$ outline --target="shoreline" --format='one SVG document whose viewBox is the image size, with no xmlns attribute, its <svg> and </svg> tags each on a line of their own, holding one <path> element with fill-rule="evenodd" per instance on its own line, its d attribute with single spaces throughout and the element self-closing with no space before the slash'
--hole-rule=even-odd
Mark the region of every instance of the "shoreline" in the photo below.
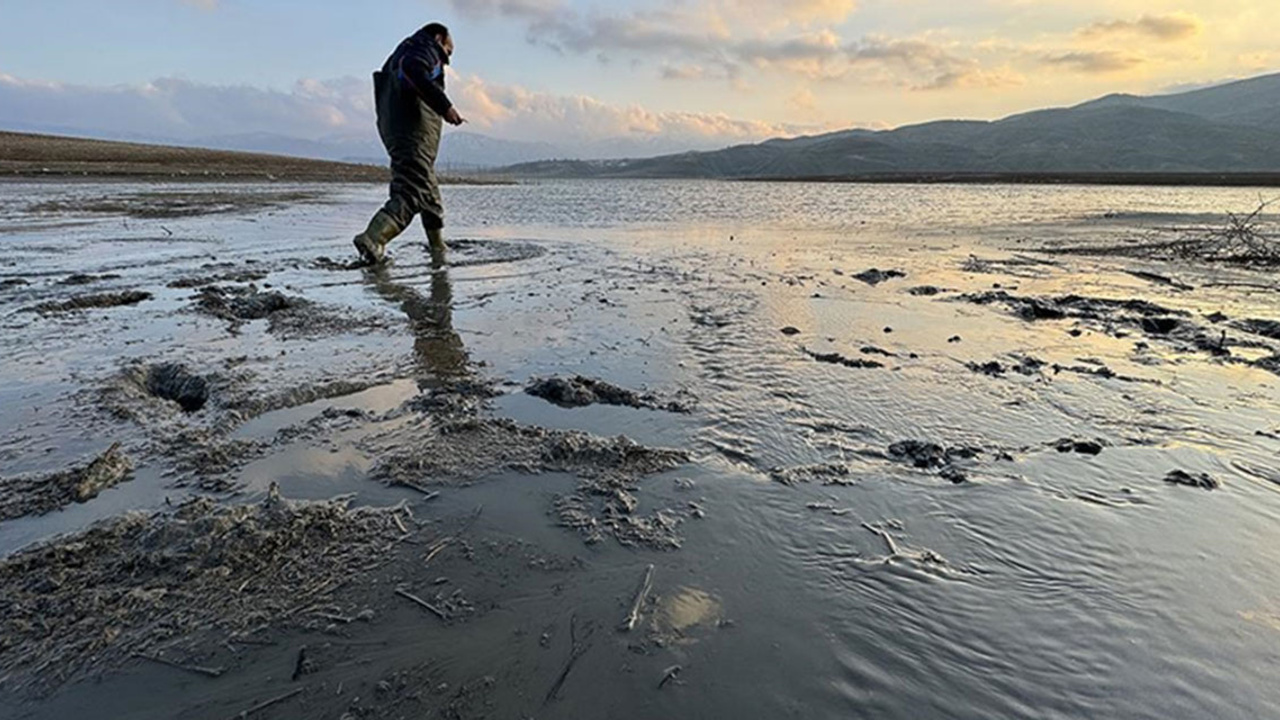
<svg viewBox="0 0 1280 720">
<path fill-rule="evenodd" d="M 910 172 L 843 176 L 807 176 L 752 178 L 735 178 L 737 182 L 830 183 L 863 184 L 950 184 L 973 185 L 1081 185 L 1177 187 L 1280 187 L 1280 173 L 1091 173 L 1037 173 L 935 172 Z"/>
</svg>

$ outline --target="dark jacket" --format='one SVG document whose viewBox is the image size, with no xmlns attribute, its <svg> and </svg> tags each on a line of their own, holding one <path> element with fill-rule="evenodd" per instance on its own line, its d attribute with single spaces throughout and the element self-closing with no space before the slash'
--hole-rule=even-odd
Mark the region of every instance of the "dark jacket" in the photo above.
<svg viewBox="0 0 1280 720">
<path fill-rule="evenodd" d="M 375 89 L 380 99 L 393 101 L 389 103 L 378 102 L 380 115 L 385 109 L 397 115 L 414 115 L 413 100 L 419 100 L 442 118 L 453 106 L 445 92 L 445 68 L 450 60 L 439 42 L 424 29 L 405 39 L 389 57 L 381 70 L 374 75 Z"/>
</svg>

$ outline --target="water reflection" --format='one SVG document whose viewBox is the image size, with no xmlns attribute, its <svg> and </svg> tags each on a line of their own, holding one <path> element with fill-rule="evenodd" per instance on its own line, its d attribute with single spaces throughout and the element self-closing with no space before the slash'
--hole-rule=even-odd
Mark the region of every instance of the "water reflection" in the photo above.
<svg viewBox="0 0 1280 720">
<path fill-rule="evenodd" d="M 424 297 L 417 286 L 395 281 L 386 265 L 370 269 L 365 276 L 378 294 L 389 302 L 397 303 L 409 319 L 414 339 L 414 354 L 417 366 L 416 379 L 421 390 L 467 376 L 469 357 L 461 337 L 453 328 L 453 294 L 448 269 L 443 266 L 442 257 L 436 257 L 433 263 L 435 269 L 431 276 L 429 295 Z"/>
</svg>

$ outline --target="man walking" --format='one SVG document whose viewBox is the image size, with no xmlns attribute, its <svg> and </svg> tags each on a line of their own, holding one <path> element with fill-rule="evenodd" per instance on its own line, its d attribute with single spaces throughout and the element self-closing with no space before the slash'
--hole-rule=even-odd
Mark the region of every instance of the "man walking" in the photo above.
<svg viewBox="0 0 1280 720">
<path fill-rule="evenodd" d="M 444 121 L 457 126 L 465 122 L 445 93 L 445 69 L 453 52 L 454 44 L 448 29 L 443 24 L 431 23 L 402 41 L 379 71 L 374 73 L 375 104 L 379 134 L 390 157 L 392 174 L 389 199 L 370 221 L 366 230 L 353 239 L 363 261 L 369 264 L 380 264 L 385 258 L 387 244 L 407 228 L 415 216 L 421 216 L 433 259 L 439 263 L 444 260 L 443 208 L 435 166 Z"/>
</svg>

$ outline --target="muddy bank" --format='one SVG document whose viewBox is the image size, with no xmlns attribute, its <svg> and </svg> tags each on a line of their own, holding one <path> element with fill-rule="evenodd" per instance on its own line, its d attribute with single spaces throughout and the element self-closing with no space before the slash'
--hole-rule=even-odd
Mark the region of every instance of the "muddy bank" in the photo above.
<svg viewBox="0 0 1280 720">
<path fill-rule="evenodd" d="M 0 479 L 0 521 L 28 515 L 41 515 L 75 503 L 84 503 L 96 497 L 100 492 L 127 480 L 135 465 L 122 451 L 118 442 L 86 464 L 46 476 Z"/>
</svg>

